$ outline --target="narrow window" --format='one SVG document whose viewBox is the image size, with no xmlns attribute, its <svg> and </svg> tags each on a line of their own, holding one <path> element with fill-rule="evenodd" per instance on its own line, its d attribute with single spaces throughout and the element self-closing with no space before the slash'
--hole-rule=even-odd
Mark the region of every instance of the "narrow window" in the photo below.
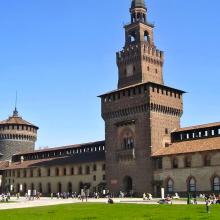
<svg viewBox="0 0 220 220">
<path fill-rule="evenodd" d="M 173 181 L 172 179 L 169 179 L 167 183 L 167 192 L 169 193 L 173 193 L 173 184 L 174 186 Z"/>
<path fill-rule="evenodd" d="M 105 171 L 106 169 L 106 165 L 104 163 L 102 166 L 102 170 Z"/>
<path fill-rule="evenodd" d="M 189 192 L 196 192 L 196 180 L 194 178 L 190 178 L 189 183 Z"/>
<path fill-rule="evenodd" d="M 174 158 L 172 163 L 172 167 L 175 169 L 179 168 L 178 167 L 178 162 L 177 158 Z"/>
<path fill-rule="evenodd" d="M 215 177 L 213 180 L 213 189 L 215 192 L 219 192 L 220 190 L 220 178 L 219 177 Z"/>
</svg>

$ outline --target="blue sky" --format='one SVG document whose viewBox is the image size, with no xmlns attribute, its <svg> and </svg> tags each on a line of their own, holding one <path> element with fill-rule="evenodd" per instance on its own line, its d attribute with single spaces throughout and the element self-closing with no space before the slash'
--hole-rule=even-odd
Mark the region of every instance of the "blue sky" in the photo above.
<svg viewBox="0 0 220 220">
<path fill-rule="evenodd" d="M 116 88 L 117 84 L 117 69 L 115 61 L 115 52 L 121 49 L 124 44 L 124 36 L 123 23 L 130 21 L 129 12 L 130 0 L 113 0 L 109 1 L 97 0 L 87 0 L 81 1 L 67 0 L 0 0 L 0 73 L 1 77 L 0 116 L 2 120 L 8 117 L 13 112 L 16 89 L 19 93 L 18 109 L 23 118 L 34 123 L 40 127 L 37 146 L 58 146 L 104 139 L 104 123 L 100 115 L 100 100 L 96 97 L 103 93 Z M 184 98 L 184 114 L 181 121 L 182 126 L 220 121 L 220 85 L 220 46 L 219 39 L 220 31 L 219 0 L 177 0 L 148 0 L 148 20 L 155 23 L 155 42 L 159 49 L 165 51 L 164 79 L 167 85 L 188 91 Z"/>
</svg>

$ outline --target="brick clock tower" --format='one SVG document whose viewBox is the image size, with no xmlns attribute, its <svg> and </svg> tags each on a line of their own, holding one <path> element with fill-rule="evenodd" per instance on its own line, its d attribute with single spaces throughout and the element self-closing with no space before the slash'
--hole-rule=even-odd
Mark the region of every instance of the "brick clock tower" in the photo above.
<svg viewBox="0 0 220 220">
<path fill-rule="evenodd" d="M 161 148 L 169 144 L 170 140 L 170 132 L 176 128 L 180 128 L 180 118 L 182 114 L 182 96 L 184 92 L 164 85 L 163 76 L 163 67 L 164 57 L 163 52 L 157 49 L 154 43 L 153 32 L 154 26 L 147 21 L 147 9 L 144 0 L 133 0 L 130 7 L 131 20 L 130 24 L 125 25 L 125 45 L 122 51 L 117 53 L 118 77 L 118 89 L 100 96 L 102 104 L 102 116 L 105 122 L 106 154 L 106 168 L 107 186 L 111 192 L 117 193 L 121 191 L 129 193 L 141 194 L 145 192 L 149 192 L 154 193 L 157 187 L 153 180 L 153 163 L 151 159 L 151 154 Z"/>
</svg>

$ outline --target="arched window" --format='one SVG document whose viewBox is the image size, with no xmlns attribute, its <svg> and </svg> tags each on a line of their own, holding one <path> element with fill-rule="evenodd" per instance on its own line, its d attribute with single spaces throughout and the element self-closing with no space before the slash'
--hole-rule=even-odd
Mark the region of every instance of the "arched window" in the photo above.
<svg viewBox="0 0 220 220">
<path fill-rule="evenodd" d="M 20 184 L 18 182 L 16 192 L 18 192 L 19 194 L 20 190 Z"/>
<path fill-rule="evenodd" d="M 82 169 L 81 165 L 78 169 L 78 174 L 81 175 L 82 175 Z"/>
<path fill-rule="evenodd" d="M 189 192 L 196 192 L 196 182 L 195 178 L 191 177 L 188 182 L 188 186 Z"/>
<path fill-rule="evenodd" d="M 66 168 L 64 168 L 63 171 L 63 175 L 66 176 Z"/>
<path fill-rule="evenodd" d="M 172 168 L 177 169 L 178 167 L 178 159 L 177 158 L 173 158 L 172 163 Z"/>
<path fill-rule="evenodd" d="M 57 186 L 57 190 L 60 194 L 62 191 L 62 184 L 60 183 L 59 182 Z"/>
<path fill-rule="evenodd" d="M 122 149 L 127 150 L 133 149 L 135 144 L 134 136 L 132 131 L 129 129 L 127 129 L 123 131 L 122 135 L 121 139 L 122 137 Z"/>
<path fill-rule="evenodd" d="M 23 171 L 23 177 L 26 178 L 27 176 L 27 172 L 25 168 Z"/>
<path fill-rule="evenodd" d="M 135 42 L 136 40 L 136 32 L 134 31 L 130 33 L 128 37 L 130 43 L 131 42 Z"/>
<path fill-rule="evenodd" d="M 47 176 L 50 176 L 51 174 L 50 168 L 48 168 L 47 171 Z"/>
<path fill-rule="evenodd" d="M 39 192 L 42 193 L 42 183 L 39 183 L 38 188 Z"/>
<path fill-rule="evenodd" d="M 67 188 L 68 186 L 68 192 L 71 193 L 72 193 L 73 189 L 72 191 L 72 184 L 73 183 L 69 182 Z"/>
<path fill-rule="evenodd" d="M 59 168 L 56 168 L 55 172 L 56 176 L 59 176 Z"/>
<path fill-rule="evenodd" d="M 220 178 L 218 177 L 214 177 L 213 180 L 213 189 L 215 192 L 219 192 L 220 190 Z"/>
<path fill-rule="evenodd" d="M 88 165 L 86 168 L 86 173 L 87 175 L 90 174 L 90 167 Z"/>
<path fill-rule="evenodd" d="M 39 167 L 38 172 L 38 177 L 41 177 L 41 169 Z"/>
<path fill-rule="evenodd" d="M 51 192 L 51 184 L 49 182 L 47 185 L 47 191 L 49 195 Z"/>
<path fill-rule="evenodd" d="M 34 188 L 34 183 L 32 183 L 31 186 L 31 191 L 33 191 L 35 187 Z"/>
<path fill-rule="evenodd" d="M 172 193 L 173 191 L 173 184 L 174 186 L 173 181 L 172 179 L 168 179 L 167 184 L 167 191 L 168 193 Z"/>
<path fill-rule="evenodd" d="M 187 156 L 186 158 L 185 156 L 185 166 L 186 168 L 190 168 L 191 166 L 191 157 Z"/>
<path fill-rule="evenodd" d="M 93 171 L 96 171 L 97 169 L 97 167 L 95 163 L 93 166 Z"/>
<path fill-rule="evenodd" d="M 17 173 L 17 177 L 20 178 L 20 170 L 18 170 Z"/>
<path fill-rule="evenodd" d="M 31 168 L 30 173 L 30 177 L 33 177 L 33 170 Z"/>
<path fill-rule="evenodd" d="M 23 185 L 23 193 L 26 193 L 27 191 L 27 184 L 25 182 Z"/>
<path fill-rule="evenodd" d="M 210 166 L 211 164 L 211 157 L 208 153 L 208 155 L 205 155 L 204 160 L 204 166 Z"/>
<path fill-rule="evenodd" d="M 74 168 L 72 166 L 71 171 L 71 175 L 74 175 Z"/>
</svg>

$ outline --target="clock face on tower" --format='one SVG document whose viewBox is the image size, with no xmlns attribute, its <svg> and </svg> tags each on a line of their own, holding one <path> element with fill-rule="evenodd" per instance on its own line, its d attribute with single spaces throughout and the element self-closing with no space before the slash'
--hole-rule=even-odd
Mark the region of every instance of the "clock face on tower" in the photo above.
<svg viewBox="0 0 220 220">
<path fill-rule="evenodd" d="M 133 65 L 132 64 L 128 64 L 127 66 L 126 64 L 126 76 L 128 77 L 133 75 L 134 74 L 133 69 Z"/>
</svg>

